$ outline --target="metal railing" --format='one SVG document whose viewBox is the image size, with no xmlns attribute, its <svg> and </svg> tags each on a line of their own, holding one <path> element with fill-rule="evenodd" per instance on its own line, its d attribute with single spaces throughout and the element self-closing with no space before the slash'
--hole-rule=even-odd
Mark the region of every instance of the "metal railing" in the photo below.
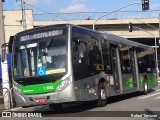
<svg viewBox="0 0 160 120">
<path fill-rule="evenodd" d="M 73 20 L 87 20 L 89 19 L 94 20 L 100 16 L 101 16 L 106 13 L 108 12 L 79 12 L 77 13 L 56 13 L 40 14 L 33 14 L 33 17 L 34 21 L 56 21 Z M 121 19 L 138 18 L 158 18 L 159 16 L 160 10 L 156 10 L 154 11 L 118 11 L 112 14 L 102 18 L 102 20 L 111 19 Z"/>
</svg>

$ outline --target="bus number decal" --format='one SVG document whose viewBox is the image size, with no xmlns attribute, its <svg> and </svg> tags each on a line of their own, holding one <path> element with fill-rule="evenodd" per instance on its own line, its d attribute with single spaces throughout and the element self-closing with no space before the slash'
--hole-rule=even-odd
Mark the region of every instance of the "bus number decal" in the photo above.
<svg viewBox="0 0 160 120">
<path fill-rule="evenodd" d="M 53 90 L 55 88 L 52 86 L 46 86 L 45 85 L 44 90 Z"/>
</svg>

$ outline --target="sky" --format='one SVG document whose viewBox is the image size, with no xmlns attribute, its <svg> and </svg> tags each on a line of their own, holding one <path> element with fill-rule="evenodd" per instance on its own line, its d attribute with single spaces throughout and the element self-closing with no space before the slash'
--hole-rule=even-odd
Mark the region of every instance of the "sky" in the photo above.
<svg viewBox="0 0 160 120">
<path fill-rule="evenodd" d="M 25 0 L 26 4 L 25 3 L 26 9 L 33 9 L 33 12 L 37 14 L 38 13 L 58 13 L 58 12 L 62 13 L 66 13 L 85 12 L 109 12 L 119 8 L 130 3 L 137 2 L 141 2 L 141 0 Z M 5 0 L 5 2 L 3 4 L 3 9 L 6 10 L 15 10 L 20 9 L 20 5 L 20 0 Z M 142 8 L 141 4 L 134 4 L 136 5 L 128 6 L 127 8 L 120 10 L 123 11 L 141 11 L 142 9 Z M 150 0 L 150 10 L 160 10 L 160 0 Z M 18 1 L 19 1 L 19 2 L 15 2 Z"/>
</svg>

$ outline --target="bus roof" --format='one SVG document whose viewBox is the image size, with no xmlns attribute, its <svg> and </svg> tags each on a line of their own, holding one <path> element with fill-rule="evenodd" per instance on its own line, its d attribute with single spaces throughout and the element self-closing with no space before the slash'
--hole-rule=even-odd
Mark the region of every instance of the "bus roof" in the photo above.
<svg viewBox="0 0 160 120">
<path fill-rule="evenodd" d="M 126 38 L 121 37 L 116 35 L 104 32 L 97 31 L 86 28 L 80 26 L 76 26 L 80 28 L 86 29 L 93 32 L 98 33 L 104 36 L 105 39 L 116 42 L 117 43 L 121 43 L 133 46 L 138 47 L 144 48 L 147 49 L 154 49 L 152 48 L 154 47 L 150 46 L 140 43 L 132 41 Z"/>
</svg>

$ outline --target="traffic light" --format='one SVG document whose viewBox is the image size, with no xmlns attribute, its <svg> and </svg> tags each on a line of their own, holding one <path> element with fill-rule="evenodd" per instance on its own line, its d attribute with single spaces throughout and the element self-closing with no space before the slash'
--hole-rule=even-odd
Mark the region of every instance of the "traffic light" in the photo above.
<svg viewBox="0 0 160 120">
<path fill-rule="evenodd" d="M 142 0 L 142 10 L 149 10 L 149 0 Z"/>
<path fill-rule="evenodd" d="M 133 26 L 131 22 L 130 21 L 128 28 L 129 28 L 129 32 L 132 32 L 133 30 Z"/>
</svg>

